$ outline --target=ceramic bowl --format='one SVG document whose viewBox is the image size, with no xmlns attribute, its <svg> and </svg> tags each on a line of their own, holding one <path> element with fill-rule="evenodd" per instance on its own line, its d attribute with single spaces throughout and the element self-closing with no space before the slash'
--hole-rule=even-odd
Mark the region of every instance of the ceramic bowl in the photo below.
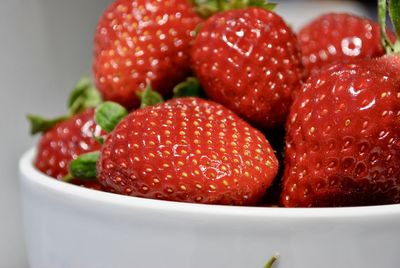
<svg viewBox="0 0 400 268">
<path fill-rule="evenodd" d="M 129 197 L 82 188 L 52 179 L 36 170 L 32 163 L 35 152 L 32 148 L 21 158 L 19 167 L 22 192 L 22 198 L 26 243 L 31 268 L 133 268 L 159 267 L 188 268 L 192 267 L 223 268 L 262 268 L 273 254 L 280 254 L 279 261 L 273 266 L 277 268 L 377 268 L 400 268 L 400 205 L 348 208 L 305 208 L 299 209 L 252 207 L 237 207 L 181 203 Z"/>
</svg>

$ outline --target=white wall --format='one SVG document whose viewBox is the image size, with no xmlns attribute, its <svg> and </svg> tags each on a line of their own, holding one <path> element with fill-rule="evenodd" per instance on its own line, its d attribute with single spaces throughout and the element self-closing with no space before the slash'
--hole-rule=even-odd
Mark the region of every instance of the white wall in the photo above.
<svg viewBox="0 0 400 268">
<path fill-rule="evenodd" d="M 17 162 L 20 155 L 37 141 L 28 136 L 28 125 L 25 119 L 25 115 L 30 112 L 46 115 L 55 115 L 64 113 L 67 95 L 77 79 L 84 73 L 90 74 L 91 48 L 93 33 L 98 17 L 109 0 L 0 0 L 0 130 L 0 168 L 1 172 L 0 183 L 0 268 L 18 268 L 27 267 L 22 238 L 19 196 L 17 174 Z"/>
</svg>

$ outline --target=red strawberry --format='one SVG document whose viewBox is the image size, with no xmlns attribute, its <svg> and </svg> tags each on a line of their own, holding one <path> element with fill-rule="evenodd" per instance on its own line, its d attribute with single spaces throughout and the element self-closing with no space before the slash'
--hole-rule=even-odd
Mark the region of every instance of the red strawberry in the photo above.
<svg viewBox="0 0 400 268">
<path fill-rule="evenodd" d="M 94 109 L 89 109 L 57 124 L 45 132 L 41 138 L 38 145 L 36 158 L 34 163 L 37 168 L 44 173 L 52 177 L 59 179 L 63 179 L 68 173 L 68 166 L 70 161 L 85 153 L 95 151 L 100 149 L 100 145 L 93 137 L 94 134 L 98 136 L 103 134 L 99 126 L 97 126 L 94 120 Z"/>
<path fill-rule="evenodd" d="M 381 59 L 366 60 L 355 63 L 341 63 L 326 69 L 322 69 L 319 74 L 311 77 L 294 103 L 288 120 L 284 180 L 284 188 L 281 198 L 283 205 L 287 207 L 375 205 L 381 204 L 400 203 L 400 80 L 398 73 L 400 66 L 400 59 L 395 56 L 389 56 Z"/>
<path fill-rule="evenodd" d="M 105 100 L 110 100 L 120 103 L 128 108 L 139 106 L 139 100 L 136 93 L 146 87 L 146 79 L 149 79 L 154 89 L 165 95 L 169 95 L 176 84 L 184 79 L 190 71 L 190 62 L 189 55 L 190 45 L 193 38 L 193 31 L 200 20 L 187 0 L 168 0 L 164 1 L 154 0 L 116 0 L 109 6 L 100 19 L 95 36 L 93 69 L 96 85 L 102 93 Z"/>
<path fill-rule="evenodd" d="M 178 201 L 204 203 L 246 205 L 255 204 L 262 196 L 277 173 L 278 163 L 268 142 L 258 130 L 254 129 L 229 110 L 218 104 L 196 98 L 173 99 L 173 100 L 154 106 L 134 111 L 120 122 L 104 143 L 98 163 L 98 179 L 106 187 L 114 189 L 116 193 L 142 197 Z"/>
<path fill-rule="evenodd" d="M 214 15 L 205 22 L 195 40 L 192 52 L 192 59 L 195 71 L 206 93 L 211 99 L 220 103 L 231 109 L 246 120 L 263 129 L 272 129 L 284 124 L 292 99 L 292 93 L 300 88 L 302 76 L 301 60 L 300 51 L 296 37 L 279 15 L 261 8 L 247 8 L 228 11 Z"/>
<path fill-rule="evenodd" d="M 72 179 L 69 183 L 82 187 L 94 190 L 101 191 L 108 191 L 97 181 L 87 181 L 79 179 Z"/>
<path fill-rule="evenodd" d="M 310 73 L 316 72 L 323 66 L 337 62 L 350 61 L 355 59 L 372 58 L 381 56 L 385 54 L 385 50 L 381 44 L 381 36 L 379 24 L 369 19 L 350 14 L 342 13 L 329 13 L 319 17 L 301 29 L 299 33 L 299 39 L 303 56 L 303 64 Z M 393 34 L 390 34 L 393 40 L 395 39 Z"/>
</svg>

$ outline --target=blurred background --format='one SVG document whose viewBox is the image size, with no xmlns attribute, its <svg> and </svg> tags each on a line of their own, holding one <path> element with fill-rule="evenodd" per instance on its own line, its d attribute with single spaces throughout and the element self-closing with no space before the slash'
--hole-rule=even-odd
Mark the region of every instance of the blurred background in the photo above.
<svg viewBox="0 0 400 268">
<path fill-rule="evenodd" d="M 92 40 L 96 22 L 101 13 L 111 0 L 0 0 L 0 7 L 0 86 L 0 115 L 1 121 L 0 158 L 0 168 L 1 172 L 0 187 L 0 268 L 24 268 L 28 266 L 25 254 L 23 239 L 18 178 L 18 160 L 23 153 L 35 144 L 38 138 L 29 137 L 29 128 L 24 115 L 32 113 L 50 116 L 65 114 L 67 97 L 75 82 L 84 74 L 90 75 Z M 276 11 L 284 17 L 295 30 L 319 14 L 330 11 L 345 11 L 367 16 L 372 18 L 376 17 L 375 1 L 324 1 L 282 0 L 276 1 L 279 5 Z"/>
</svg>

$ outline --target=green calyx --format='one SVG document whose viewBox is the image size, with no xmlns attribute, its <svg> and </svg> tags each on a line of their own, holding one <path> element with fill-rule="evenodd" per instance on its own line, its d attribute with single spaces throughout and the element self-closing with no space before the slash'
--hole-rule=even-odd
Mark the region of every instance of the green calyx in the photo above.
<svg viewBox="0 0 400 268">
<path fill-rule="evenodd" d="M 94 151 L 96 152 L 92 152 L 80 155 L 79 157 L 73 160 L 69 163 L 69 173 L 66 177 L 65 175 L 64 181 L 68 182 L 75 178 L 76 178 L 87 181 L 95 181 L 97 178 L 96 170 L 97 160 L 98 162 L 100 156 L 100 152 L 98 151 Z"/>
<path fill-rule="evenodd" d="M 388 54 L 400 54 L 400 0 L 378 0 L 378 6 L 379 14 L 378 14 L 381 31 L 381 38 L 382 44 Z M 397 41 L 394 43 L 391 41 L 387 32 L 387 27 L 386 23 L 388 13 L 393 26 Z"/>
<path fill-rule="evenodd" d="M 127 115 L 128 115 L 128 112 L 124 107 L 117 103 L 113 102 L 105 102 L 103 103 L 97 107 L 95 114 L 95 120 L 96 122 L 105 132 L 110 133 L 123 118 Z"/>
<path fill-rule="evenodd" d="M 162 96 L 157 92 L 152 89 L 151 82 L 149 81 L 147 81 L 147 85 L 145 90 L 143 91 L 138 93 L 139 99 L 140 97 L 141 103 L 140 108 L 143 108 L 151 106 L 164 102 L 164 100 Z"/>
<path fill-rule="evenodd" d="M 268 10 L 274 10 L 277 4 L 273 3 L 268 3 L 268 1 L 266 0 L 238 0 L 234 1 L 231 1 L 232 3 L 230 7 L 230 9 L 240 9 L 250 7 L 257 7 L 262 8 Z"/>
<path fill-rule="evenodd" d="M 48 119 L 38 115 L 29 114 L 28 116 L 27 114 L 27 118 L 30 124 L 30 134 L 33 135 L 44 132 L 50 129 L 55 125 L 67 119 L 69 117 L 67 116 L 62 116 L 51 119 Z"/>
<path fill-rule="evenodd" d="M 96 108 L 95 117 L 96 122 L 104 131 L 108 133 L 112 132 L 122 119 L 127 116 L 129 112 L 125 108 L 119 104 L 114 102 L 107 101 L 101 104 Z M 202 89 L 198 80 L 194 77 L 189 77 L 183 82 L 177 85 L 173 90 L 174 98 L 185 97 L 203 97 L 204 95 Z M 144 108 L 156 105 L 164 102 L 163 97 L 157 92 L 152 89 L 150 81 L 147 81 L 147 88 L 138 94 L 141 101 L 140 108 Z M 101 145 L 104 141 L 104 137 L 95 137 L 98 141 Z"/>
<path fill-rule="evenodd" d="M 79 113 L 89 108 L 94 108 L 102 102 L 102 99 L 98 90 L 94 87 L 92 83 L 88 77 L 82 77 L 78 82 L 71 93 L 68 102 L 69 115 L 74 115 Z"/>
<path fill-rule="evenodd" d="M 55 125 L 67 119 L 76 114 L 80 113 L 86 109 L 95 107 L 102 102 L 101 96 L 97 90 L 92 84 L 89 78 L 83 76 L 78 82 L 75 86 L 70 95 L 68 102 L 68 115 L 56 117 L 57 118 L 48 119 L 38 115 L 28 114 L 27 118 L 30 123 L 30 133 L 33 135 L 44 132 L 50 129 Z"/>
<path fill-rule="evenodd" d="M 207 18 L 211 16 L 216 13 L 236 9 L 242 9 L 250 7 L 257 7 L 262 8 L 268 10 L 273 10 L 277 5 L 273 3 L 268 3 L 268 0 L 194 0 L 192 1 L 196 8 L 197 12 L 202 18 Z"/>
<path fill-rule="evenodd" d="M 197 78 L 193 77 L 188 77 L 185 81 L 175 86 L 173 90 L 174 98 L 187 97 L 203 97 L 205 96 L 201 86 Z"/>
<path fill-rule="evenodd" d="M 218 10 L 217 1 L 204 1 L 198 0 L 200 1 L 194 1 L 194 5 L 196 6 L 196 11 L 199 16 L 203 18 L 207 18 L 218 12 Z"/>
</svg>

